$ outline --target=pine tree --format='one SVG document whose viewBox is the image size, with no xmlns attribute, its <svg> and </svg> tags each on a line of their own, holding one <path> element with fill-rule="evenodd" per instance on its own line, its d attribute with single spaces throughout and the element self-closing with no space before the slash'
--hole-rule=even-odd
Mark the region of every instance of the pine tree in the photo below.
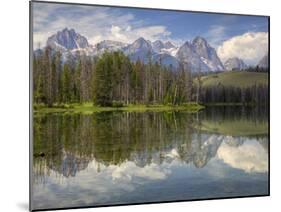
<svg viewBox="0 0 281 212">
<path fill-rule="evenodd" d="M 50 107 L 51 107 L 53 103 L 52 94 L 52 66 L 51 61 L 52 60 L 51 53 L 51 47 L 47 46 L 45 49 L 42 61 L 43 62 L 42 66 L 43 70 L 43 102 L 49 106 Z"/>
<path fill-rule="evenodd" d="M 65 103 L 69 103 L 71 100 L 71 85 L 70 80 L 71 82 L 70 73 L 70 69 L 68 64 L 64 64 L 63 69 L 61 80 L 62 94 L 62 101 Z"/>
<path fill-rule="evenodd" d="M 112 102 L 111 95 L 113 87 L 112 86 L 112 78 L 113 62 L 111 54 L 110 54 L 106 52 L 103 55 L 98 61 L 96 65 L 95 74 L 93 78 L 93 100 L 94 104 L 102 106 L 110 106 Z"/>
</svg>

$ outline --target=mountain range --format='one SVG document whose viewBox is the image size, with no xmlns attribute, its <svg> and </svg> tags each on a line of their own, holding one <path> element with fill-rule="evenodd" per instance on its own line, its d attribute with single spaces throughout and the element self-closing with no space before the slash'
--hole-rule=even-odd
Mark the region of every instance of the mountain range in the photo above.
<svg viewBox="0 0 281 212">
<path fill-rule="evenodd" d="M 247 66 L 242 59 L 235 57 L 231 58 L 228 58 L 230 59 L 226 60 L 224 64 L 225 70 L 230 70 L 228 71 L 235 70 L 243 70 L 247 68 Z"/>
<path fill-rule="evenodd" d="M 268 54 L 269 53 L 265 54 L 261 60 L 259 61 L 258 66 L 262 68 L 268 68 Z"/>
<path fill-rule="evenodd" d="M 193 72 L 203 71 L 204 72 L 209 72 L 238 69 L 238 70 L 242 70 L 247 67 L 243 60 L 238 58 L 231 58 L 223 64 L 217 54 L 216 50 L 202 37 L 198 36 L 191 42 L 186 41 L 184 44 L 178 47 L 169 41 L 165 42 L 158 40 L 152 42 L 142 37 L 139 38 L 132 43 L 124 43 L 117 41 L 109 40 L 105 40 L 93 45 L 89 44 L 87 38 L 77 32 L 73 29 L 64 28 L 64 29 L 49 37 L 46 44 L 56 51 L 60 51 L 63 55 L 63 59 L 69 58 L 69 55 L 74 56 L 79 52 L 88 56 L 100 56 L 106 51 L 122 51 L 133 61 L 140 60 L 147 64 L 149 60 L 160 63 L 163 65 L 169 66 L 175 69 L 181 64 L 183 64 Z M 267 60 L 263 59 L 261 62 L 263 67 L 265 67 Z"/>
</svg>

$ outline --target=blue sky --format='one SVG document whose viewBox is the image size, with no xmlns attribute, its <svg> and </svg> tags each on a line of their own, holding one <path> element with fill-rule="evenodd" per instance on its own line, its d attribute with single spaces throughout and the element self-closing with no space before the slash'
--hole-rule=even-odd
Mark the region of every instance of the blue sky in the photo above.
<svg viewBox="0 0 281 212">
<path fill-rule="evenodd" d="M 149 10 L 127 9 L 127 12 L 134 14 L 135 18 L 143 21 L 149 25 L 162 25 L 166 27 L 171 33 L 170 38 L 177 40 L 190 40 L 199 35 L 204 37 L 209 40 L 214 45 L 218 44 L 223 41 L 237 35 L 240 35 L 247 32 L 267 32 L 268 29 L 267 18 L 254 16 L 246 16 L 230 15 L 216 14 L 204 13 L 169 11 Z"/>
<path fill-rule="evenodd" d="M 253 38 L 250 43 L 258 45 L 260 38 L 264 49 L 255 56 L 259 57 L 267 51 L 267 34 L 268 26 L 266 17 L 229 15 L 218 14 L 183 12 L 126 8 L 120 8 L 74 5 L 41 3 L 34 3 L 33 11 L 34 23 L 34 46 L 39 45 L 44 46 L 48 37 L 60 30 L 66 27 L 73 28 L 79 33 L 85 36 L 91 44 L 107 39 L 116 40 L 128 43 L 132 42 L 140 36 L 152 41 L 159 39 L 166 41 L 169 40 L 178 45 L 191 40 L 198 35 L 204 37 L 212 46 L 218 50 L 228 41 L 236 37 L 248 35 Z M 229 52 L 224 47 L 220 52 Z M 249 59 L 247 63 L 254 63 L 253 59 Z"/>
</svg>

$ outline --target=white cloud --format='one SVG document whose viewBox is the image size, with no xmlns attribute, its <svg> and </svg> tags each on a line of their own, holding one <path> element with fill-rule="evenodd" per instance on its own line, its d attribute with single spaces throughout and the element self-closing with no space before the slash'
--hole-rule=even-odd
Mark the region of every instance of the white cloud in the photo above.
<svg viewBox="0 0 281 212">
<path fill-rule="evenodd" d="M 46 178 L 47 186 L 43 183 L 33 184 L 33 195 L 35 207 L 39 207 L 43 208 L 50 207 L 69 207 L 78 205 L 82 206 L 94 204 L 118 203 L 119 195 L 134 191 L 139 186 L 151 180 L 165 180 L 171 173 L 169 165 L 165 163 L 160 166 L 154 163 L 141 167 L 137 166 L 133 161 L 126 161 L 119 165 L 112 165 L 106 166 L 94 160 L 89 163 L 87 169 L 81 171 L 76 173 L 76 177 L 71 177 L 67 178 L 62 176 L 54 171 L 50 170 L 49 174 Z"/>
<path fill-rule="evenodd" d="M 231 38 L 223 42 L 217 49 L 218 56 L 224 61 L 232 57 L 238 57 L 243 59 L 247 64 L 252 65 L 256 65 L 261 58 L 267 53 L 268 49 L 268 33 L 266 32 L 247 32 L 247 33 L 237 36 Z"/>
<path fill-rule="evenodd" d="M 227 164 L 234 168 L 241 169 L 248 173 L 251 172 L 258 172 L 263 173 L 268 171 L 268 154 L 264 148 L 255 141 L 253 140 L 248 140 L 242 145 L 237 147 L 228 145 L 227 143 L 223 143 L 218 150 L 217 153 L 218 158 L 221 159 Z"/>
<path fill-rule="evenodd" d="M 149 40 L 154 41 L 158 39 L 164 39 L 168 37 L 171 33 L 167 31 L 166 27 L 158 25 L 159 26 L 150 26 L 135 28 L 129 25 L 125 27 L 115 26 L 117 25 L 112 25 L 110 32 L 104 36 L 103 35 L 103 40 L 105 36 L 107 38 L 105 39 L 113 40 L 122 41 L 120 42 L 130 43 L 134 41 L 140 37 L 144 37 L 144 38 Z"/>
<path fill-rule="evenodd" d="M 166 178 L 168 174 L 172 173 L 171 172 L 170 170 L 162 169 L 156 164 L 151 164 L 144 167 L 139 167 L 133 162 L 129 161 L 119 166 L 115 166 L 112 170 L 112 179 L 115 180 L 123 180 L 130 181 L 134 177 L 139 177 L 152 180 L 161 180 Z"/>
<path fill-rule="evenodd" d="M 67 5 L 34 3 L 34 39 L 34 46 L 37 47 L 39 42 L 43 46 L 44 46 L 48 37 L 60 30 L 66 27 L 75 29 L 79 33 L 87 38 L 92 45 L 103 40 L 114 40 L 128 43 L 132 42 L 140 37 L 144 37 L 152 41 L 159 39 L 163 39 L 167 40 L 171 33 L 167 30 L 165 26 L 159 25 L 149 25 L 149 23 L 145 23 L 141 20 L 137 20 L 132 13 L 125 13 L 116 8 L 97 7 L 77 6 Z"/>
</svg>

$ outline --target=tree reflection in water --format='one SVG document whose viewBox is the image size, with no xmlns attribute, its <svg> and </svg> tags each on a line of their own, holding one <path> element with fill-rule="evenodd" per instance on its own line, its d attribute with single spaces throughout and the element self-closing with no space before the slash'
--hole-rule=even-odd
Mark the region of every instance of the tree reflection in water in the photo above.
<svg viewBox="0 0 281 212">
<path fill-rule="evenodd" d="M 184 112 L 147 112 L 143 113 L 131 112 L 107 112 L 88 114 L 36 114 L 34 120 L 34 148 L 33 179 L 34 183 L 44 183 L 44 178 L 54 171 L 58 177 L 75 177 L 78 172 L 87 169 L 89 163 L 93 161 L 98 164 L 97 169 L 101 166 L 107 167 L 111 165 L 120 166 L 128 161 L 132 162 L 138 167 L 143 167 L 152 164 L 170 163 L 176 159 L 185 164 L 192 164 L 198 168 L 203 168 L 213 158 L 217 156 L 226 163 L 233 167 L 243 169 L 243 165 L 238 167 L 233 159 L 227 158 L 233 151 L 237 154 L 242 154 L 247 161 L 245 166 L 247 170 L 267 172 L 268 141 L 267 136 L 267 113 L 262 109 L 250 109 L 239 107 L 222 107 L 220 108 L 209 108 L 197 114 L 191 114 Z M 251 142 L 259 143 L 261 148 L 248 148 L 248 158 L 242 150 L 244 143 L 251 144 Z M 259 155 L 254 154 L 264 154 L 263 158 Z M 263 165 L 258 164 L 260 161 Z M 234 150 L 239 148 L 239 151 Z"/>
</svg>

